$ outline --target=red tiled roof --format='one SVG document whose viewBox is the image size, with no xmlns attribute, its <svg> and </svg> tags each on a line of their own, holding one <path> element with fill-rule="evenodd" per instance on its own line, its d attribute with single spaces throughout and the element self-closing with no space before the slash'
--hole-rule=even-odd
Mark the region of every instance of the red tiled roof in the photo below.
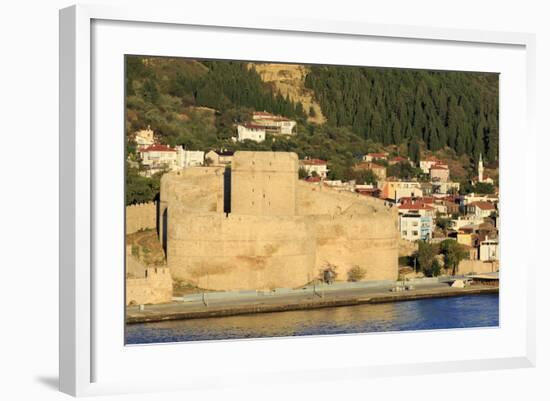
<svg viewBox="0 0 550 401">
<path fill-rule="evenodd" d="M 446 165 L 436 164 L 437 165 L 433 165 L 430 169 L 431 170 L 448 170 L 448 167 Z"/>
<path fill-rule="evenodd" d="M 316 182 L 320 182 L 321 180 L 321 178 L 319 177 L 308 177 L 304 180 L 307 182 L 315 183 Z"/>
<path fill-rule="evenodd" d="M 491 202 L 477 201 L 469 204 L 468 206 L 474 206 L 478 207 L 483 210 L 493 210 L 495 209 L 494 205 Z"/>
<path fill-rule="evenodd" d="M 158 144 L 154 144 L 147 147 L 141 149 L 141 152 L 176 152 L 176 150 L 166 145 Z"/>
<path fill-rule="evenodd" d="M 327 163 L 326 161 L 319 159 L 305 159 L 300 161 L 302 162 L 300 163 L 307 165 L 326 165 Z"/>
<path fill-rule="evenodd" d="M 258 130 L 261 129 L 265 129 L 265 127 L 261 125 L 249 123 L 248 123 L 241 125 L 244 126 L 246 128 L 250 129 L 254 129 Z"/>
<path fill-rule="evenodd" d="M 356 188 L 356 192 L 362 194 L 369 194 L 379 192 L 381 192 L 381 190 L 377 188 Z"/>
<path fill-rule="evenodd" d="M 401 197 L 399 202 L 403 205 L 404 204 L 412 204 L 416 203 L 427 204 L 433 204 L 435 199 L 434 197 L 425 196 L 423 197 Z"/>
<path fill-rule="evenodd" d="M 420 203 L 421 204 L 409 204 L 401 205 L 400 204 L 399 209 L 404 210 L 433 210 L 434 208 L 428 205 Z"/>
</svg>

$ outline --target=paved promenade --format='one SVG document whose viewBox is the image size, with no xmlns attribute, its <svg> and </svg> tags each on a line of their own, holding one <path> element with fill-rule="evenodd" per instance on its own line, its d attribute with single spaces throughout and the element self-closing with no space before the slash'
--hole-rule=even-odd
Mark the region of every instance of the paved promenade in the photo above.
<svg viewBox="0 0 550 401">
<path fill-rule="evenodd" d="M 421 279 L 404 282 L 405 286 L 410 286 L 409 290 L 392 293 L 391 289 L 396 286 L 396 282 L 337 283 L 330 285 L 312 285 L 299 289 L 279 289 L 272 291 L 265 291 L 217 292 L 193 294 L 184 297 L 174 298 L 174 302 L 168 304 L 152 305 L 145 305 L 141 310 L 139 306 L 131 306 L 126 308 L 126 323 L 138 323 L 185 319 L 228 316 L 245 314 L 310 309 L 373 303 L 392 302 L 428 298 L 456 296 L 498 292 L 498 285 L 474 285 L 463 288 L 451 288 L 448 282 L 442 282 L 437 279 Z"/>
</svg>

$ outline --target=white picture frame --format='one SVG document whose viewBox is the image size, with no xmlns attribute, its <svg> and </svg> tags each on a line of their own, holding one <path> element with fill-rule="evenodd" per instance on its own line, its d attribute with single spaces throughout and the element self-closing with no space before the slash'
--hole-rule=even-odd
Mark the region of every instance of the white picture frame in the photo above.
<svg viewBox="0 0 550 401">
<path fill-rule="evenodd" d="M 204 389 L 214 386 L 242 385 L 252 378 L 258 382 L 272 383 L 276 380 L 280 383 L 302 380 L 337 379 L 345 376 L 358 380 L 369 377 L 406 374 L 414 368 L 415 373 L 447 372 L 535 366 L 534 282 L 535 246 L 512 229 L 519 227 L 534 233 L 535 209 L 528 207 L 525 194 L 514 194 L 509 182 L 514 182 L 521 186 L 533 185 L 534 177 L 527 173 L 527 162 L 534 162 L 531 156 L 519 150 L 517 139 L 509 135 L 513 128 L 523 130 L 522 141 L 534 147 L 534 34 L 493 32 L 392 25 L 378 25 L 359 22 L 263 18 L 227 19 L 215 16 L 186 15 L 184 11 L 155 8 L 114 8 L 107 6 L 78 5 L 60 11 L 60 390 L 73 395 L 87 395 L 175 389 Z M 95 130 L 102 126 L 103 106 L 97 99 L 105 95 L 106 86 L 95 88 L 93 79 L 103 80 L 103 61 L 109 62 L 109 52 L 127 52 L 122 44 L 141 38 L 139 47 L 180 29 L 204 37 L 204 48 L 210 47 L 207 36 L 216 33 L 239 36 L 243 42 L 261 34 L 268 41 L 272 36 L 283 35 L 288 39 L 340 41 L 345 53 L 347 41 L 384 41 L 384 46 L 393 46 L 404 40 L 411 46 L 436 46 L 444 55 L 446 46 L 452 46 L 454 52 L 478 51 L 480 61 L 488 48 L 502 55 L 501 63 L 510 62 L 506 73 L 472 58 L 468 68 L 472 70 L 500 72 L 510 77 L 505 85 L 517 88 L 518 99 L 510 99 L 506 87 L 501 96 L 503 118 L 501 122 L 502 240 L 503 265 L 516 263 L 516 270 L 503 270 L 501 287 L 502 322 L 500 329 L 398 333 L 419 343 L 439 338 L 485 343 L 485 348 L 473 346 L 462 356 L 452 352 L 438 357 L 416 350 L 403 350 L 399 357 L 370 354 L 371 360 L 360 359 L 360 354 L 319 359 L 309 358 L 310 364 L 294 361 L 292 369 L 284 369 L 284 360 L 276 357 L 298 347 L 305 355 L 320 344 L 337 347 L 362 347 L 374 342 L 382 351 L 396 334 L 355 335 L 290 339 L 272 339 L 125 348 L 116 327 L 109 323 L 121 315 L 118 311 L 107 319 L 106 309 L 110 301 L 123 298 L 123 265 L 114 281 L 96 269 L 103 258 L 98 233 L 110 220 L 121 226 L 122 203 L 113 202 L 110 209 L 100 196 L 108 188 L 99 177 L 117 168 L 117 145 L 102 147 L 107 139 L 94 137 Z M 214 370 L 183 369 L 180 375 L 151 376 L 146 379 L 130 369 L 125 371 L 120 364 L 155 363 L 173 358 L 182 353 L 200 366 L 198 355 L 205 352 L 214 352 L 220 363 Z M 211 58 L 242 57 L 246 55 L 219 43 L 216 54 L 206 52 Z M 402 54 L 393 54 L 382 66 L 409 67 Z M 174 43 L 164 42 L 157 55 L 177 56 Z M 107 69 L 120 79 L 120 88 L 113 92 L 114 101 L 123 102 L 119 97 L 123 79 L 116 66 Z M 245 365 L 258 359 L 258 355 L 270 355 L 270 366 Z M 278 51 L 273 61 L 299 61 Z M 123 121 L 123 114 L 113 113 L 112 128 Z M 341 63 L 363 65 L 361 60 L 348 58 Z M 512 151 L 520 153 L 514 161 L 515 169 L 510 168 Z M 187 56 L 196 57 L 201 50 L 197 48 Z M 103 289 L 101 299 L 96 296 L 98 285 Z M 259 52 L 258 59 L 270 59 Z M 507 300 L 512 298 L 515 303 L 512 307 Z M 98 154 L 101 158 L 103 167 L 98 164 Z M 520 256 L 520 249 L 528 255 Z M 140 37 L 145 29 L 148 35 Z"/>
</svg>

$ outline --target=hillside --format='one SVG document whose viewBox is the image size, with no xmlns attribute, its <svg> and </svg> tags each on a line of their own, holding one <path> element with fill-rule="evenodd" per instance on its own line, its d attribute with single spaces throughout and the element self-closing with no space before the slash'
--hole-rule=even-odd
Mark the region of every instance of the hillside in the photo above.
<svg viewBox="0 0 550 401">
<path fill-rule="evenodd" d="M 288 96 L 293 103 L 301 103 L 308 116 L 307 121 L 314 124 L 324 124 L 326 121 L 319 104 L 315 99 L 315 95 L 314 91 L 305 87 L 305 79 L 310 70 L 308 66 L 291 64 L 259 63 L 249 63 L 247 68 L 253 68 L 260 76 L 263 82 L 272 84 L 275 90 L 281 93 L 284 97 Z"/>
<path fill-rule="evenodd" d="M 220 61 L 128 56 L 126 60 L 126 131 L 129 153 L 136 152 L 130 140 L 134 132 L 150 125 L 161 142 L 174 146 L 183 145 L 188 149 L 208 150 L 214 148 L 253 150 L 294 151 L 301 157 L 321 158 L 329 161 L 330 179 L 345 179 L 350 177 L 352 166 L 362 154 L 383 149 L 418 161 L 422 154 L 436 154 L 449 160 L 452 176 L 464 182 L 471 177 L 480 153 L 493 169 L 498 169 L 498 74 L 332 66 L 308 66 L 264 63 L 257 64 L 234 61 Z M 289 138 L 273 138 L 269 134 L 264 142 L 232 142 L 236 124 L 250 121 L 252 112 L 262 110 L 297 120 L 297 135 Z"/>
</svg>

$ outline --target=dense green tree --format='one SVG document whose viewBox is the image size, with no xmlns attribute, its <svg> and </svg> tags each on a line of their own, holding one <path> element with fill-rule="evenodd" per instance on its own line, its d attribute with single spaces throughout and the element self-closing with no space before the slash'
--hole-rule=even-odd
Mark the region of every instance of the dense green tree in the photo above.
<svg viewBox="0 0 550 401">
<path fill-rule="evenodd" d="M 445 146 L 452 147 L 458 155 L 467 154 L 472 156 L 472 152 L 481 148 L 486 160 L 493 161 L 498 159 L 498 74 L 406 70 L 396 70 L 376 68 L 313 66 L 305 81 L 306 87 L 312 89 L 329 123 L 338 126 L 350 126 L 359 134 L 385 144 L 399 144 L 402 139 L 414 137 L 423 142 L 429 150 L 435 151 Z M 478 139 L 478 128 L 482 139 L 481 147 Z"/>
<path fill-rule="evenodd" d="M 126 205 L 142 203 L 148 202 L 154 200 L 158 195 L 160 191 L 160 178 L 161 174 L 157 174 L 152 177 L 144 177 L 138 174 L 138 170 L 136 168 L 130 167 L 127 162 L 125 180 L 125 190 L 126 188 L 125 201 Z"/>
<path fill-rule="evenodd" d="M 445 267 L 448 269 L 452 269 L 452 274 L 455 275 L 457 271 L 460 261 L 468 257 L 468 253 L 463 245 L 458 243 L 455 239 L 448 239 L 441 242 L 440 248 L 444 255 Z"/>
<path fill-rule="evenodd" d="M 431 265 L 427 268 L 423 268 L 423 273 L 428 277 L 436 277 L 440 275 L 441 271 L 441 266 L 440 262 L 436 259 L 434 258 L 431 263 Z"/>
<path fill-rule="evenodd" d="M 417 140 L 413 139 L 410 143 L 409 148 L 409 156 L 412 161 L 413 161 L 417 166 L 419 162 L 421 157 L 420 146 Z"/>
<path fill-rule="evenodd" d="M 378 178 L 374 172 L 370 169 L 366 169 L 368 170 L 362 170 L 354 171 L 352 174 L 352 178 L 355 180 L 357 184 L 369 184 L 376 185 L 378 180 Z"/>
<path fill-rule="evenodd" d="M 438 246 L 435 244 L 431 244 L 427 242 L 423 241 L 419 241 L 418 243 L 417 260 L 418 264 L 417 268 L 423 271 L 431 269 L 432 264 L 439 250 Z"/>
<path fill-rule="evenodd" d="M 480 194 L 494 194 L 495 189 L 493 184 L 489 183 L 486 183 L 478 182 L 473 186 L 472 191 L 473 192 Z"/>
<path fill-rule="evenodd" d="M 391 165 L 387 168 L 387 175 L 390 177 L 394 177 L 402 179 L 411 179 L 418 176 L 422 171 L 411 166 L 411 164 L 405 161 L 403 161 L 398 163 Z"/>
</svg>

